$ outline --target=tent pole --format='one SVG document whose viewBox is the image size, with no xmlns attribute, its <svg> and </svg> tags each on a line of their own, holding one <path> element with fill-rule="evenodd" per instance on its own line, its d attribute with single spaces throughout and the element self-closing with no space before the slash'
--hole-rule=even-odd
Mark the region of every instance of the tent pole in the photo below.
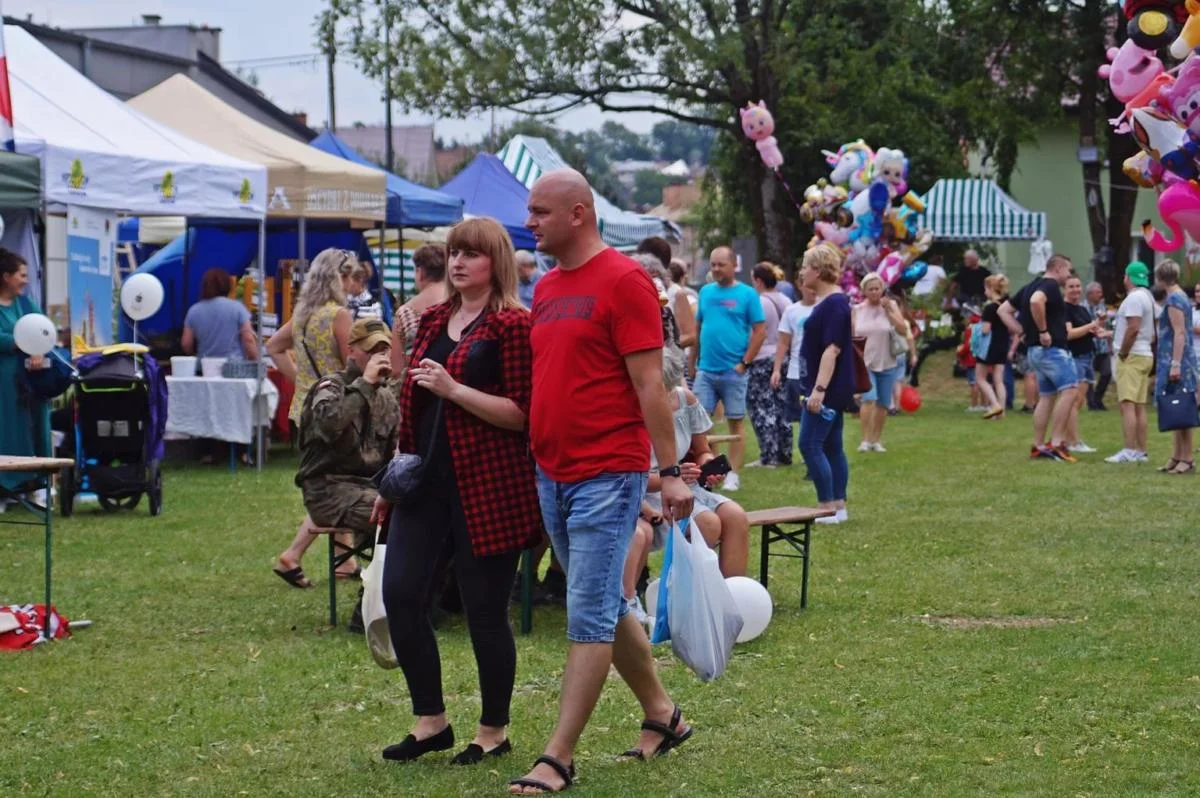
<svg viewBox="0 0 1200 798">
<path fill-rule="evenodd" d="M 298 231 L 298 257 L 303 276 L 307 276 L 308 261 L 306 255 L 306 220 L 303 216 L 299 218 Z"/>
<path fill-rule="evenodd" d="M 406 301 L 406 294 L 404 286 L 405 267 L 404 264 L 404 255 L 403 222 L 401 222 L 397 229 L 398 237 L 397 244 L 397 248 L 399 260 L 400 274 L 401 304 Z"/>
<path fill-rule="evenodd" d="M 265 282 L 266 276 L 265 257 L 266 215 L 260 219 L 258 241 L 258 261 L 259 279 L 257 283 L 257 318 L 256 322 L 257 370 L 257 387 L 254 406 L 256 412 L 261 402 L 263 394 L 263 383 L 266 371 L 263 359 L 263 340 L 262 319 L 265 308 Z M 265 446 L 263 428 L 254 416 L 256 436 L 256 469 L 260 474 L 263 468 Z"/>
<path fill-rule="evenodd" d="M 382 221 L 379 227 L 379 240 L 377 268 L 381 298 L 382 302 L 382 293 L 385 289 L 384 283 L 385 267 L 385 249 L 386 221 Z M 397 308 L 393 308 L 394 313 Z"/>
<path fill-rule="evenodd" d="M 178 312 L 177 319 L 184 319 L 187 309 L 187 303 L 190 297 L 189 263 L 190 247 L 190 217 L 185 217 L 185 232 L 184 236 L 185 242 L 184 247 L 182 271 L 183 279 L 182 283 L 183 287 L 179 297 L 182 306 Z"/>
</svg>

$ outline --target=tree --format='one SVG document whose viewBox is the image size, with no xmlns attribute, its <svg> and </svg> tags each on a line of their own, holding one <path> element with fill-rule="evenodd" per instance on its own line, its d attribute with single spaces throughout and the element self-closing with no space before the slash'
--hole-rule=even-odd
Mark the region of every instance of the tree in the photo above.
<svg viewBox="0 0 1200 798">
<path fill-rule="evenodd" d="M 634 188 L 632 196 L 632 203 L 638 207 L 652 207 L 661 203 L 663 199 L 663 189 L 668 186 L 681 184 L 687 181 L 677 177 L 661 174 L 652 170 L 643 170 L 634 173 Z"/>
<path fill-rule="evenodd" d="M 1015 153 L 1014 140 L 1032 135 L 1032 125 L 1021 116 L 1030 109 L 1020 86 L 1000 83 L 956 15 L 960 5 L 983 23 L 986 0 L 869 0 L 560 0 L 545 4 L 475 0 L 333 0 L 339 13 L 351 22 L 349 49 L 370 77 L 381 78 L 390 59 L 394 94 L 407 107 L 433 113 L 467 115 L 496 107 L 550 116 L 587 103 L 606 111 L 650 111 L 722 132 L 733 144 L 723 175 L 749 210 L 763 255 L 787 262 L 794 256 L 795 212 L 775 174 L 765 169 L 753 144 L 740 136 L 737 110 L 761 99 L 776 113 L 780 141 L 789 157 L 782 174 L 792 186 L 802 186 L 827 170 L 819 150 L 862 135 L 930 157 L 913 160 L 915 181 L 964 167 L 963 151 L 978 150 L 986 155 Z M 373 18 L 381 9 L 392 19 L 390 47 L 383 47 Z"/>
<path fill-rule="evenodd" d="M 690 164 L 707 164 L 716 134 L 716 129 L 674 120 L 666 120 L 653 125 L 651 136 L 656 156 L 660 159 L 673 162 L 681 159 Z"/>
</svg>

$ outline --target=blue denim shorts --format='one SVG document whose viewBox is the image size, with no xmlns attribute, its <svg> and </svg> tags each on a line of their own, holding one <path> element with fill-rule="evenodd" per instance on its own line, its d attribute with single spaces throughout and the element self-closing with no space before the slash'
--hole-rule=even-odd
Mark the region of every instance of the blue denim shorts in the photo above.
<svg viewBox="0 0 1200 798">
<path fill-rule="evenodd" d="M 1075 356 L 1074 360 L 1077 378 L 1077 382 L 1085 382 L 1092 385 L 1095 381 L 1095 372 L 1093 359 L 1093 355 L 1086 355 L 1084 356 Z"/>
<path fill-rule="evenodd" d="M 869 371 L 872 389 L 861 397 L 861 402 L 877 402 L 883 405 L 890 405 L 893 391 L 897 378 L 897 372 L 895 367 L 882 371 Z"/>
<path fill-rule="evenodd" d="M 1027 349 L 1029 363 L 1037 377 L 1039 393 L 1045 395 L 1056 394 L 1076 386 L 1078 381 L 1074 359 L 1067 350 L 1056 347 L 1031 346 Z"/>
<path fill-rule="evenodd" d="M 698 371 L 696 377 L 693 390 L 699 402 L 710 415 L 714 412 L 719 400 L 723 405 L 725 417 L 732 420 L 743 419 L 746 413 L 746 399 L 749 374 L 738 374 L 736 370 L 731 369 L 723 372 L 714 372 Z"/>
<path fill-rule="evenodd" d="M 628 611 L 622 588 L 623 569 L 647 485 L 647 472 L 606 473 L 581 482 L 563 483 L 553 481 L 539 468 L 537 472 L 537 485 L 544 524 L 556 555 L 567 577 L 567 636 L 570 641 L 582 643 L 614 642 L 616 624 Z"/>
</svg>

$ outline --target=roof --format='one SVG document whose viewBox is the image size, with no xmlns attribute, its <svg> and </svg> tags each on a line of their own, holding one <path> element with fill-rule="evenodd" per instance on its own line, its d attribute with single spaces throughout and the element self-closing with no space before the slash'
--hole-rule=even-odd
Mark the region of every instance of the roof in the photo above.
<svg viewBox="0 0 1200 798">
<path fill-rule="evenodd" d="M 156 120 L 195 137 L 218 150 L 267 167 L 268 194 L 267 213 L 269 217 L 290 218 L 384 220 L 386 205 L 386 183 L 384 173 L 327 154 L 274 129 L 236 110 L 183 74 L 177 74 L 128 101 L 129 105 Z"/>
<path fill-rule="evenodd" d="M 529 189 L 512 175 L 496 156 L 482 152 L 477 154 L 473 161 L 453 178 L 442 186 L 441 190 L 461 198 L 465 204 L 464 209 L 470 215 L 491 217 L 500 222 L 507 230 L 517 249 L 534 249 L 535 243 L 532 235 L 525 227 Z"/>
<path fill-rule="evenodd" d="M 634 246 L 647 237 L 666 234 L 677 235 L 677 230 L 660 218 L 642 215 L 622 210 L 593 189 L 595 204 L 601 234 L 608 245 L 619 248 Z M 508 170 L 524 185 L 529 189 L 544 172 L 569 166 L 545 139 L 520 135 L 516 135 L 496 154 Z"/>
<path fill-rule="evenodd" d="M 264 168 L 214 149 L 147 118 L 97 86 L 22 27 L 6 26 L 4 30 L 17 151 L 38 157 L 42 161 L 43 195 L 49 203 L 82 205 L 148 215 L 166 214 L 231 218 L 261 218 L 265 209 L 266 175 Z"/>
<path fill-rule="evenodd" d="M 1021 206 L 1001 189 L 994 181 L 985 179 L 939 179 L 923 198 L 927 210 L 918 216 L 917 227 L 929 227 L 937 239 L 951 241 L 1034 240 L 1045 236 L 1047 231 L 1047 215 L 1043 212 L 1031 211 Z"/>
<path fill-rule="evenodd" d="M 327 129 L 311 142 L 313 147 L 354 163 L 385 172 L 388 196 L 387 205 L 387 222 L 398 226 L 431 227 L 456 223 L 463 218 L 463 202 L 459 197 L 431 189 L 411 182 L 384 170 L 364 157 Z"/>
<path fill-rule="evenodd" d="M 4 24 L 22 28 L 38 39 L 53 39 L 74 44 L 88 44 L 92 49 L 131 55 L 164 63 L 185 67 L 193 65 L 190 60 L 169 54 L 89 37 L 73 32 L 36 23 L 4 15 Z"/>
<path fill-rule="evenodd" d="M 393 154 L 397 162 L 390 167 L 410 180 L 436 180 L 435 140 L 433 125 L 394 125 L 392 129 Z M 386 166 L 386 128 L 382 125 L 360 125 L 362 126 L 339 127 L 334 131 L 341 140 L 370 159 Z"/>
</svg>

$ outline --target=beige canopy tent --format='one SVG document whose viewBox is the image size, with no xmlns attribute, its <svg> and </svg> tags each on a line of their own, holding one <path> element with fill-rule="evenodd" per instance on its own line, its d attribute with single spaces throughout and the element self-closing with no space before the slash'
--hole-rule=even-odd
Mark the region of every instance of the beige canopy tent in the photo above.
<svg viewBox="0 0 1200 798">
<path fill-rule="evenodd" d="M 373 222 L 384 222 L 387 198 L 385 173 L 330 155 L 268 127 L 235 109 L 182 74 L 177 74 L 128 101 L 129 105 L 157 121 L 227 154 L 268 167 L 267 216 L 273 218 L 359 220 Z"/>
</svg>

